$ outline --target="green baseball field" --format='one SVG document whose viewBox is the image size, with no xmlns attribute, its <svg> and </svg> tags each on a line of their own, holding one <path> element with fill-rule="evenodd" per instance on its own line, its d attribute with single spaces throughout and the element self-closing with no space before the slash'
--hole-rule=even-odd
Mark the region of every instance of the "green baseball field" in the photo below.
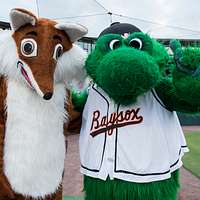
<svg viewBox="0 0 200 200">
<path fill-rule="evenodd" d="M 83 200 L 83 197 L 76 197 L 66 196 L 62 199 L 65 200 Z"/>
<path fill-rule="evenodd" d="M 184 167 L 188 170 L 194 175 L 200 178 L 200 132 L 190 132 L 192 133 L 187 133 L 185 134 L 188 146 L 189 146 L 190 152 L 184 155 L 183 159 Z"/>
</svg>

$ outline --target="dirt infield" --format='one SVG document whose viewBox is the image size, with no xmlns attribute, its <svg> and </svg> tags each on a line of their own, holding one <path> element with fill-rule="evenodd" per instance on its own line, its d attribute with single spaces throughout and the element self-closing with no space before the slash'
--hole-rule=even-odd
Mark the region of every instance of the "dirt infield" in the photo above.
<svg viewBox="0 0 200 200">
<path fill-rule="evenodd" d="M 179 196 L 179 200 L 200 200 L 200 179 L 199 179 L 194 176 L 188 171 L 186 169 L 182 168 L 181 171 L 181 190 Z"/>
<path fill-rule="evenodd" d="M 184 126 L 182 127 L 184 131 L 184 132 L 195 131 L 193 132 L 200 131 L 200 126 Z"/>
<path fill-rule="evenodd" d="M 68 144 L 66 160 L 65 161 L 65 171 L 63 185 L 64 183 L 64 192 L 63 190 L 64 195 L 74 196 L 78 196 L 82 195 L 82 177 L 79 171 L 80 167 L 79 155 L 78 148 L 78 140 L 79 136 L 78 134 L 76 135 L 71 135 L 67 137 Z"/>
<path fill-rule="evenodd" d="M 81 196 L 83 195 L 82 190 L 82 177 L 80 173 L 79 172 L 79 162 L 78 143 L 78 139 L 79 135 L 71 135 L 67 137 L 68 143 L 68 150 L 65 163 L 64 187 L 64 195 L 77 196 Z M 199 179 L 194 176 L 188 171 L 183 168 L 181 170 L 181 190 L 179 196 L 179 200 L 200 200 L 200 179 Z M 190 129 L 184 127 L 184 130 L 189 131 L 200 130 L 200 127 L 190 127 Z"/>
</svg>

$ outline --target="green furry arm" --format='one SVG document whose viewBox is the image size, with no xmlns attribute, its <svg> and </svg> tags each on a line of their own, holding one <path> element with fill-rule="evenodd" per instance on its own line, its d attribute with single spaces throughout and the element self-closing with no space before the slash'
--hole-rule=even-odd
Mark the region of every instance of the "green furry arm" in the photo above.
<svg viewBox="0 0 200 200">
<path fill-rule="evenodd" d="M 81 112 L 83 109 L 86 102 L 88 96 L 87 89 L 84 90 L 80 92 L 78 92 L 74 90 L 72 92 L 72 102 L 74 106 L 75 110 Z"/>
<path fill-rule="evenodd" d="M 155 89 L 156 89 L 157 94 L 167 108 L 172 111 L 178 111 L 184 113 L 189 113 L 193 114 L 196 113 L 200 113 L 200 101 L 197 103 L 193 101 L 188 101 L 188 100 L 187 96 L 183 97 L 177 93 L 177 91 L 174 85 L 171 77 L 163 77 Z M 183 89 L 184 91 L 184 88 Z"/>
<path fill-rule="evenodd" d="M 163 77 L 159 83 L 156 88 L 158 95 L 163 102 L 170 110 L 174 110 L 187 113 L 200 113 L 200 47 L 193 47 L 181 48 L 180 42 L 176 40 L 172 40 L 170 43 L 171 48 L 174 53 L 174 60 L 175 62 L 173 67 L 172 78 L 167 77 Z"/>
</svg>

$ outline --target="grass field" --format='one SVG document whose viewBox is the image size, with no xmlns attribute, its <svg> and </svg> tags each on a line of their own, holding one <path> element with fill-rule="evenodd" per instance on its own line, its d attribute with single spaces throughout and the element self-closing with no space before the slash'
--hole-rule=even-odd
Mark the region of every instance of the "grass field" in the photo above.
<svg viewBox="0 0 200 200">
<path fill-rule="evenodd" d="M 183 158 L 184 167 L 189 170 L 192 174 L 200 178 L 200 132 L 193 132 L 191 133 L 187 133 L 185 134 L 188 146 L 189 146 L 190 152 L 185 154 Z"/>
<path fill-rule="evenodd" d="M 65 200 L 83 200 L 83 197 L 76 197 L 66 196 L 62 199 Z"/>
</svg>

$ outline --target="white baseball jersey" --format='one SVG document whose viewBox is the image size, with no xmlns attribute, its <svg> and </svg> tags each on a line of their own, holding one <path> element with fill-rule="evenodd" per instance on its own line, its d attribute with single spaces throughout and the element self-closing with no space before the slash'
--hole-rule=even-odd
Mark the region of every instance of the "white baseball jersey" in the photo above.
<svg viewBox="0 0 200 200">
<path fill-rule="evenodd" d="M 127 181 L 140 183 L 149 182 L 167 179 L 171 177 L 171 173 L 182 166 L 181 158 L 188 149 L 186 143 L 176 112 L 172 112 L 167 110 L 153 90 L 139 97 L 135 104 L 127 106 L 118 105 L 114 103 L 103 90 L 94 85 L 89 90 L 88 98 L 83 112 L 82 125 L 80 136 L 80 148 L 81 172 L 86 175 L 104 180 L 109 176 L 111 180 L 115 178 Z"/>
</svg>

